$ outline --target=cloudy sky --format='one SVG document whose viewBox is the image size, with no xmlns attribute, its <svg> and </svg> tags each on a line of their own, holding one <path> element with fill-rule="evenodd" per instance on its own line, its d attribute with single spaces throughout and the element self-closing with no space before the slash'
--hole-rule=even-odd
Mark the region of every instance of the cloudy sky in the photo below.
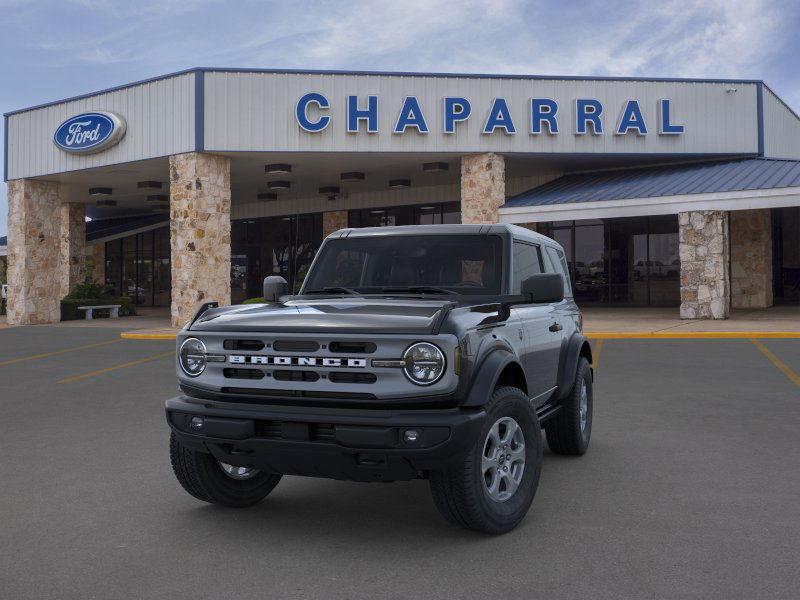
<svg viewBox="0 0 800 600">
<path fill-rule="evenodd" d="M 763 79 L 796 110 L 800 109 L 800 40 L 800 3 L 793 0 L 661 0 L 657 2 L 550 0 L 427 0 L 295 2 L 188 0 L 60 0 L 44 1 L 0 0 L 3 24 L 0 39 L 0 108 L 3 112 L 191 67 L 229 67 L 340 69 L 576 75 L 697 77 Z M 5 185 L 0 188 L 0 236 L 6 233 Z"/>
</svg>

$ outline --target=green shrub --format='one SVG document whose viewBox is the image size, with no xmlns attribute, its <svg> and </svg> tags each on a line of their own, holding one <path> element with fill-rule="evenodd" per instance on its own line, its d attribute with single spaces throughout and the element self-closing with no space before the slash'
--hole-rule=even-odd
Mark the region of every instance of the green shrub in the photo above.
<svg viewBox="0 0 800 600">
<path fill-rule="evenodd" d="M 241 304 L 249 304 L 264 303 L 264 298 L 262 297 L 255 297 L 257 298 L 252 298 L 244 300 Z"/>
</svg>

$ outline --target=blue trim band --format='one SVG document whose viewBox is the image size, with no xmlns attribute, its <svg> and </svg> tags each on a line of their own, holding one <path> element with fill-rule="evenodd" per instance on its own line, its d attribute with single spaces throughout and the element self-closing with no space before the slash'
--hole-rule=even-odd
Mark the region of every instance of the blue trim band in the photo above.
<svg viewBox="0 0 800 600">
<path fill-rule="evenodd" d="M 292 74 L 307 75 L 344 75 L 367 76 L 446 78 L 503 79 L 517 80 L 566 81 L 604 81 L 637 82 L 708 83 L 727 84 L 754 84 L 763 83 L 762 80 L 668 78 L 648 77 L 602 77 L 502 74 L 398 72 L 374 71 L 276 69 L 219 68 L 207 67 L 198 67 L 175 72 L 105 89 L 72 97 L 7 112 L 4 116 L 9 116 L 107 93 L 192 73 L 205 72 L 236 73 Z"/>
<path fill-rule="evenodd" d="M 195 117 L 194 124 L 195 130 L 194 134 L 195 138 L 195 152 L 202 152 L 204 149 L 204 78 L 205 72 L 202 70 L 197 70 L 194 75 L 195 79 L 195 84 L 194 88 L 195 96 L 194 100 L 195 104 Z"/>
<path fill-rule="evenodd" d="M 757 84 L 756 88 L 757 116 L 757 151 L 759 157 L 763 157 L 765 152 L 764 126 L 763 91 L 763 82 Z"/>
<path fill-rule="evenodd" d="M 9 118 L 6 114 L 4 117 L 4 156 L 3 177 L 3 181 L 6 182 L 8 181 L 8 138 Z"/>
</svg>

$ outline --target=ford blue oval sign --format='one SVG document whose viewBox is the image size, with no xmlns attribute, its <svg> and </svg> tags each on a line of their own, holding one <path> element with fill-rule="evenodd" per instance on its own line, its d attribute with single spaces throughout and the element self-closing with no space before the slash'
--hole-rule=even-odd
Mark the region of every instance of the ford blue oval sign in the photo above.
<svg viewBox="0 0 800 600">
<path fill-rule="evenodd" d="M 115 113 L 106 111 L 97 111 L 77 115 L 65 121 L 59 126 L 54 135 L 54 143 L 63 151 L 76 154 L 88 154 L 98 152 L 108 148 L 119 142 L 125 134 L 126 124 L 123 118 Z"/>
</svg>

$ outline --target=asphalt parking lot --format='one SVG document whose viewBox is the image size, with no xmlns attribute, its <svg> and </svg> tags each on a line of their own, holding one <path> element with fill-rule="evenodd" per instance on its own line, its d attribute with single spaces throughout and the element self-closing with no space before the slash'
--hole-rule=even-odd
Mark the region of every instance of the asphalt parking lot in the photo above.
<svg viewBox="0 0 800 600">
<path fill-rule="evenodd" d="M 800 340 L 605 340 L 600 347 L 592 447 L 586 456 L 575 459 L 546 454 L 539 490 L 530 514 L 517 530 L 500 538 L 474 534 L 450 526 L 437 515 L 426 482 L 363 484 L 286 477 L 262 505 L 239 511 L 208 506 L 188 496 L 173 478 L 167 452 L 168 430 L 163 417 L 163 400 L 175 392 L 171 341 L 122 341 L 114 328 L 27 327 L 0 330 L 0 598 L 47 598 L 328 598 L 589 598 L 596 599 L 703 598 L 798 598 L 800 587 L 800 378 Z"/>
</svg>

